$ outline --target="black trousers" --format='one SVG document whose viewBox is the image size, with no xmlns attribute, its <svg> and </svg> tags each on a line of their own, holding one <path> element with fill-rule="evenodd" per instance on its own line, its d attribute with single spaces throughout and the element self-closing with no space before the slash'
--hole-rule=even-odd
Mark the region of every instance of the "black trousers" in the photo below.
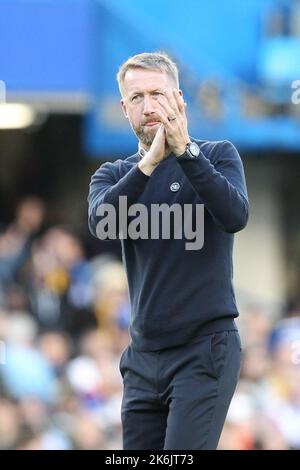
<svg viewBox="0 0 300 470">
<path fill-rule="evenodd" d="M 216 449 L 232 397 L 236 387 L 240 371 L 242 354 L 239 334 L 236 330 L 220 332 L 200 337 L 196 342 L 155 352 L 141 352 L 133 349 L 131 343 L 123 352 L 120 362 L 120 371 L 123 378 L 124 388 L 121 413 L 123 432 L 123 450 L 177 450 L 181 449 L 192 450 Z"/>
</svg>

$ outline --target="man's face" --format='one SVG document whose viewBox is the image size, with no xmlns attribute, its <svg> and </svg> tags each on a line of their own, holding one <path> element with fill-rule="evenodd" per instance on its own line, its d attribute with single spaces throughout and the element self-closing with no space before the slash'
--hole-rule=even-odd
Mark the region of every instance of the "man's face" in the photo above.
<svg viewBox="0 0 300 470">
<path fill-rule="evenodd" d="M 148 69 L 137 68 L 129 69 L 126 74 L 123 85 L 123 94 L 121 102 L 122 108 L 125 115 L 128 119 L 135 134 L 146 149 L 150 147 L 160 124 L 160 117 L 156 114 L 157 104 L 157 99 L 168 91 L 172 92 L 175 85 L 171 78 L 166 73 L 153 69 Z"/>
</svg>

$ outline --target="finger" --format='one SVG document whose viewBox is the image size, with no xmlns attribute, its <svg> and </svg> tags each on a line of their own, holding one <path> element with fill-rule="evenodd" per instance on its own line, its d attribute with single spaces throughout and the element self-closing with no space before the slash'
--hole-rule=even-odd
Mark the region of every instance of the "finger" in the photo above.
<svg viewBox="0 0 300 470">
<path fill-rule="evenodd" d="M 172 108 L 175 115 L 179 115 L 180 113 L 180 111 L 178 107 L 176 99 L 175 99 L 173 91 L 171 92 L 168 90 L 166 90 L 166 95 L 168 102 L 168 103 L 171 107 Z"/>
<path fill-rule="evenodd" d="M 159 117 L 161 122 L 163 123 L 164 127 L 166 127 L 170 129 L 172 129 L 171 122 L 170 122 L 166 113 L 162 108 L 156 108 L 155 112 Z"/>
<path fill-rule="evenodd" d="M 177 104 L 178 110 L 179 108 L 180 113 L 183 113 L 185 108 L 186 104 L 183 99 L 178 90 L 177 89 L 173 89 L 173 95 Z"/>
<path fill-rule="evenodd" d="M 166 100 L 166 99 L 159 98 L 157 101 L 157 102 L 163 109 L 167 116 L 167 117 L 171 117 L 175 115 L 176 115 L 175 112 L 171 107 Z"/>
</svg>

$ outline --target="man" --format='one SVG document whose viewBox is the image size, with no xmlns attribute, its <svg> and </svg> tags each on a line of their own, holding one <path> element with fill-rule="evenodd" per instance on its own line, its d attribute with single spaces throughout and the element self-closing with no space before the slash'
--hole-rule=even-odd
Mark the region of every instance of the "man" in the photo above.
<svg viewBox="0 0 300 470">
<path fill-rule="evenodd" d="M 153 237 L 121 237 L 124 262 L 128 280 L 132 312 L 130 331 L 131 343 L 122 354 L 120 368 L 124 384 L 122 408 L 123 449 L 216 449 L 227 412 L 239 375 L 241 360 L 241 346 L 237 329 L 233 319 L 238 316 L 232 285 L 232 258 L 233 234 L 246 226 L 248 215 L 248 200 L 242 163 L 236 148 L 228 141 L 213 142 L 192 139 L 189 135 L 183 95 L 179 88 L 177 67 L 165 53 L 143 53 L 128 59 L 120 68 L 117 77 L 122 98 L 121 103 L 123 111 L 139 141 L 139 151 L 127 159 L 103 164 L 92 177 L 89 195 L 89 224 L 91 232 L 96 235 L 99 222 L 104 214 L 100 207 L 106 204 L 120 210 L 120 198 L 126 196 L 128 206 L 139 203 L 148 208 L 156 203 L 192 207 L 192 216 L 196 217 L 198 207 L 204 204 L 203 230 L 205 242 L 197 249 L 187 249 L 185 236 L 178 237 L 173 229 L 173 238 Z M 118 229 L 121 236 L 124 230 L 124 225 Z"/>
</svg>

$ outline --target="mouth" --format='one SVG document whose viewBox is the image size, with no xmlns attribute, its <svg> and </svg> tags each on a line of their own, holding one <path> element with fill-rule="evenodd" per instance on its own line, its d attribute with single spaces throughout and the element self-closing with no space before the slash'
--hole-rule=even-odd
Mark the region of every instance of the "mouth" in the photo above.
<svg viewBox="0 0 300 470">
<path fill-rule="evenodd" d="M 153 127 L 161 123 L 158 121 L 152 121 L 154 122 L 149 122 L 145 124 L 145 127 Z"/>
</svg>

